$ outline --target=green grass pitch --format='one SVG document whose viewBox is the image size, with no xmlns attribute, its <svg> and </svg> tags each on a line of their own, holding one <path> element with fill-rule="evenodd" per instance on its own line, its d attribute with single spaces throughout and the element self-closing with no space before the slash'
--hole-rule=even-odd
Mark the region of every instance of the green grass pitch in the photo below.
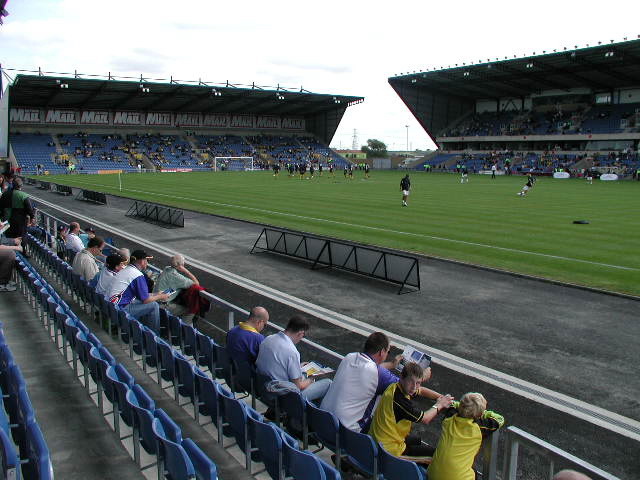
<svg viewBox="0 0 640 480">
<path fill-rule="evenodd" d="M 373 171 L 370 179 L 364 179 L 363 172 L 355 171 L 353 181 L 346 180 L 340 170 L 333 179 L 326 173 L 313 179 L 289 178 L 284 170 L 277 179 L 269 172 L 250 172 L 123 174 L 120 193 L 117 175 L 64 175 L 47 177 L 50 181 L 198 211 L 206 212 L 412 252 L 447 258 L 578 284 L 640 296 L 640 220 L 640 182 L 625 181 L 607 182 L 597 180 L 591 185 L 580 179 L 558 180 L 543 176 L 525 198 L 517 195 L 525 181 L 524 177 L 470 175 L 469 183 L 461 185 L 459 175 L 411 172 L 412 187 L 408 207 L 402 207 L 399 183 L 404 173 L 396 171 Z M 588 220 L 588 225 L 574 225 L 573 220 Z"/>
</svg>

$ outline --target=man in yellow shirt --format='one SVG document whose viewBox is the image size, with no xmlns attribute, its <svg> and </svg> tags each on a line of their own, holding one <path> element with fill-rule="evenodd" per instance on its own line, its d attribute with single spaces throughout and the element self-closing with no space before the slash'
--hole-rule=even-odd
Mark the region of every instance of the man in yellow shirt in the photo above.
<svg viewBox="0 0 640 480">
<path fill-rule="evenodd" d="M 423 378 L 423 369 L 417 364 L 412 362 L 405 365 L 400 375 L 399 381 L 390 385 L 383 394 L 375 412 L 369 433 L 376 441 L 380 442 L 387 452 L 398 457 L 417 457 L 432 456 L 434 449 L 430 445 L 422 443 L 421 438 L 416 435 L 410 435 L 412 423 L 421 423 L 428 424 L 437 416 L 439 412 L 444 411 L 451 405 L 453 398 L 449 395 L 440 396 L 434 405 L 426 411 L 422 411 L 413 401 L 421 385 Z"/>
<path fill-rule="evenodd" d="M 504 423 L 504 418 L 500 415 L 487 409 L 487 400 L 480 393 L 466 393 L 459 402 L 453 402 L 452 407 L 447 410 L 442 425 L 442 433 L 428 471 L 428 480 L 475 480 L 475 473 L 473 469 L 473 463 L 482 443 L 483 438 L 501 427 Z"/>
</svg>

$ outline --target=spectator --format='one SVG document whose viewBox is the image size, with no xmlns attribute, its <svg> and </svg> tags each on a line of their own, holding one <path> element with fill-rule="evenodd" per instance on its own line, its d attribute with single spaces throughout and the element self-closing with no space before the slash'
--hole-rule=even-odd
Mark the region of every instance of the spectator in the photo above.
<svg viewBox="0 0 640 480">
<path fill-rule="evenodd" d="M 400 375 L 399 381 L 390 385 L 385 391 L 375 411 L 369 434 L 384 447 L 387 452 L 398 457 L 418 457 L 431 456 L 434 451 L 433 447 L 424 443 L 418 435 L 410 435 L 412 423 L 419 423 L 428 424 L 441 412 L 451 405 L 452 399 L 450 395 L 440 396 L 432 407 L 426 411 L 422 411 L 412 400 L 416 395 L 424 376 L 423 370 L 418 364 L 411 362 L 405 365 Z"/>
<path fill-rule="evenodd" d="M 563 470 L 554 475 L 553 480 L 592 480 L 588 476 L 573 470 Z"/>
<path fill-rule="evenodd" d="M 258 372 L 269 377 L 274 380 L 286 381 L 294 383 L 305 398 L 310 401 L 315 400 L 321 400 L 324 396 L 331 384 L 331 379 L 322 379 L 318 381 L 314 378 L 305 378 L 301 370 L 300 355 L 295 345 L 303 339 L 310 327 L 308 320 L 302 316 L 294 315 L 289 321 L 285 330 L 269 336 L 261 343 L 256 361 L 256 365 Z"/>
<path fill-rule="evenodd" d="M 80 225 L 76 222 L 71 222 L 69 225 L 69 231 L 66 238 L 65 245 L 68 253 L 70 257 L 67 261 L 72 261 L 76 254 L 84 249 L 84 245 L 82 241 L 79 236 L 80 232 Z"/>
<path fill-rule="evenodd" d="M 6 231 L 4 235 L 9 239 L 22 238 L 25 234 L 27 225 L 34 216 L 34 210 L 29 199 L 28 194 L 22 191 L 23 182 L 21 178 L 17 177 L 13 179 L 13 188 L 4 192 L 0 198 L 0 209 L 4 209 L 3 218 L 10 222 L 10 226 Z"/>
<path fill-rule="evenodd" d="M 65 225 L 61 224 L 57 227 L 56 240 L 56 248 L 58 257 L 64 259 L 66 252 L 66 239 L 68 235 L 68 229 Z"/>
<path fill-rule="evenodd" d="M 125 265 L 129 263 L 130 259 L 130 250 L 127 248 L 120 248 L 118 251 L 118 252 L 124 259 L 124 261 Z"/>
<path fill-rule="evenodd" d="M 155 294 L 169 290 L 174 290 L 169 294 L 169 298 L 167 306 L 174 314 L 180 316 L 184 314 L 187 309 L 175 302 L 177 298 L 182 292 L 194 285 L 199 285 L 199 281 L 185 266 L 184 256 L 179 253 L 171 257 L 170 266 L 166 267 L 158 277 L 153 290 Z"/>
<path fill-rule="evenodd" d="M 487 402 L 483 395 L 476 393 L 466 393 L 459 402 L 454 402 L 445 414 L 445 418 L 442 423 L 442 433 L 431 463 L 428 469 L 428 476 L 430 480 L 460 480 L 475 479 L 473 464 L 482 442 L 483 438 L 500 428 L 504 423 L 503 417 L 497 413 L 487 410 Z"/>
<path fill-rule="evenodd" d="M 16 254 L 15 256 L 15 251 L 22 252 L 21 239 L 17 238 L 15 241 L 16 245 L 0 245 L 0 292 L 15 291 L 17 287 L 15 282 L 11 281 L 11 277 L 15 264 Z"/>
<path fill-rule="evenodd" d="M 150 328 L 159 333 L 159 302 L 166 302 L 168 298 L 167 294 L 162 293 L 150 295 L 143 272 L 148 266 L 148 260 L 152 258 L 143 250 L 135 250 L 130 257 L 130 265 L 118 272 L 112 282 L 111 287 L 107 296 L 110 301 L 117 304 L 126 311 L 136 318 L 142 321 Z"/>
<path fill-rule="evenodd" d="M 321 404 L 321 408 L 334 414 L 346 428 L 359 432 L 366 432 L 370 424 L 376 404 L 379 398 L 390 385 L 399 381 L 398 377 L 389 371 L 396 368 L 402 356 L 398 355 L 393 361 L 386 361 L 390 348 L 389 338 L 383 332 L 374 332 L 366 339 L 362 353 L 354 352 L 345 356 L 339 366 L 331 386 Z M 419 395 L 436 400 L 442 395 L 424 387 L 420 386 L 418 390 Z M 427 367 L 423 381 L 427 381 L 431 375 L 431 369 Z"/>
<path fill-rule="evenodd" d="M 95 285 L 95 289 L 97 293 L 105 297 L 110 290 L 114 279 L 117 273 L 122 270 L 125 266 L 124 258 L 120 255 L 116 253 L 110 255 L 106 258 L 105 267 L 96 275 L 92 281 Z"/>
<path fill-rule="evenodd" d="M 230 357 L 237 363 L 243 362 L 252 364 L 255 364 L 258 355 L 260 344 L 264 341 L 264 336 L 260 333 L 268 323 L 269 317 L 268 311 L 262 307 L 258 306 L 252 308 L 249 316 L 246 322 L 241 322 L 227 333 L 226 340 L 226 347 Z"/>
<path fill-rule="evenodd" d="M 86 248 L 90 239 L 95 237 L 95 231 L 90 227 L 86 227 L 83 232 L 78 235 L 82 242 L 85 247 Z"/>
<path fill-rule="evenodd" d="M 78 274 L 88 282 L 90 282 L 100 270 L 100 263 L 97 258 L 102 255 L 101 251 L 105 248 L 105 242 L 99 237 L 94 237 L 89 242 L 87 248 L 80 251 L 74 258 L 72 267 L 74 272 Z"/>
</svg>

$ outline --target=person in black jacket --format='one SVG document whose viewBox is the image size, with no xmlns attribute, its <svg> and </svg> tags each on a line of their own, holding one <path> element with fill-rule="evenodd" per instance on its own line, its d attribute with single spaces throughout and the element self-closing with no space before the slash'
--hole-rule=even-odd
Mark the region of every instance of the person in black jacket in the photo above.
<svg viewBox="0 0 640 480">
<path fill-rule="evenodd" d="M 401 182 L 400 183 L 400 189 L 402 192 L 402 205 L 404 206 L 408 206 L 407 201 L 407 199 L 410 193 L 410 188 L 411 184 L 410 183 L 409 174 L 406 174 L 406 176 L 402 178 Z"/>
</svg>

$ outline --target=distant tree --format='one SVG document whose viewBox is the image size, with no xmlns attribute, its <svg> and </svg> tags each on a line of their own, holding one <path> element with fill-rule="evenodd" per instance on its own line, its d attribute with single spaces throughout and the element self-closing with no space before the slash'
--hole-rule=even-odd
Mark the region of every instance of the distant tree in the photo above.
<svg viewBox="0 0 640 480">
<path fill-rule="evenodd" d="M 369 157 L 383 158 L 388 156 L 386 143 L 376 139 L 367 139 L 367 145 L 362 146 L 361 151 L 367 154 L 368 158 Z"/>
</svg>

